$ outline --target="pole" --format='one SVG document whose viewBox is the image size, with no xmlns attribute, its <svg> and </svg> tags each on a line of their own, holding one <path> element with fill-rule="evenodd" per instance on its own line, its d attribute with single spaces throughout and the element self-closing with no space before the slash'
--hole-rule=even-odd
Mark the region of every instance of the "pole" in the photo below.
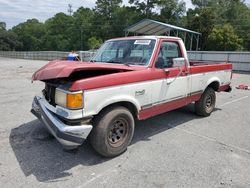
<svg viewBox="0 0 250 188">
<path fill-rule="evenodd" d="M 83 45 L 82 42 L 83 44 L 82 38 L 83 40 L 82 33 L 83 33 L 82 28 L 82 24 L 80 29 L 81 31 L 80 30 L 81 34 L 81 50 L 83 49 Z"/>
<path fill-rule="evenodd" d="M 190 50 L 191 51 L 192 51 L 192 47 L 193 39 L 193 34 L 192 32 L 191 37 Z"/>
<path fill-rule="evenodd" d="M 199 34 L 197 38 L 196 51 L 198 51 L 199 43 Z"/>
</svg>

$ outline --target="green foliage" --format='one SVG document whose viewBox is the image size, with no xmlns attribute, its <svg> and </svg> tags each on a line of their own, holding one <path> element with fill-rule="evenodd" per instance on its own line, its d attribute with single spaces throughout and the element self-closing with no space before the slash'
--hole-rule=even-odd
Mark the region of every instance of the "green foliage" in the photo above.
<svg viewBox="0 0 250 188">
<path fill-rule="evenodd" d="M 54 16 L 54 17 L 49 19 L 45 22 L 45 26 L 47 31 L 44 37 L 44 49 L 46 50 L 50 50 L 51 46 L 53 50 L 59 50 L 66 51 L 66 50 L 71 48 L 71 35 L 73 23 L 73 17 L 71 16 L 69 16 L 63 13 L 59 13 Z"/>
<path fill-rule="evenodd" d="M 141 15 L 146 17 L 147 18 L 153 18 L 156 14 L 153 10 L 157 5 L 159 1 L 160 0 L 148 0 L 144 1 L 138 0 L 129 0 L 129 3 L 134 5 L 137 9 L 138 10 L 141 12 Z"/>
<path fill-rule="evenodd" d="M 123 0 L 97 0 L 95 8 L 92 9 L 81 7 L 70 16 L 63 13 L 59 13 L 42 23 L 35 19 L 30 19 L 25 22 L 21 23 L 7 31 L 5 22 L 0 22 L 0 50 L 25 50 L 29 51 L 38 50 L 59 50 L 63 51 L 82 50 L 86 50 L 96 48 L 104 41 L 111 38 L 124 36 L 124 29 L 129 26 L 145 18 L 152 19 L 184 27 L 196 31 L 201 32 L 202 36 L 200 46 L 202 50 L 229 50 L 227 49 L 237 50 L 241 49 L 250 50 L 250 8 L 245 4 L 243 0 L 192 0 L 195 9 L 189 9 L 186 13 L 186 9 L 184 0 L 129 0 L 129 6 L 122 5 Z"/>
<path fill-rule="evenodd" d="M 102 16 L 104 17 L 102 18 L 108 19 L 113 17 L 113 12 L 114 14 L 115 10 L 119 8 L 122 2 L 122 0 L 97 0 L 96 3 L 96 7 L 95 9 L 98 14 Z"/>
<path fill-rule="evenodd" d="M 6 31 L 7 30 L 0 29 L 0 50 L 9 51 L 11 51 L 22 47 L 22 43 L 18 41 L 17 36 L 15 33 Z"/>
<path fill-rule="evenodd" d="M 26 50 L 24 51 L 40 50 L 43 46 L 43 36 L 46 34 L 44 24 L 40 23 L 37 19 L 29 19 L 29 20 L 14 27 L 13 26 L 12 32 L 13 32 L 19 37 L 17 37 L 19 41 L 21 41 L 23 45 L 21 48 L 17 48 L 17 50 Z"/>
<path fill-rule="evenodd" d="M 96 33 L 94 28 L 93 27 L 95 23 L 93 10 L 92 10 L 88 8 L 80 7 L 73 15 L 73 24 L 71 28 L 71 30 L 69 34 L 71 39 L 71 46 L 70 50 L 72 49 L 76 50 L 79 49 L 84 50 L 88 50 L 88 38 L 92 36 L 96 36 Z"/>
<path fill-rule="evenodd" d="M 95 38 L 97 37 L 92 37 L 88 39 L 88 45 L 89 49 L 96 49 L 100 47 L 102 43 L 102 40 L 100 39 Z"/>
<path fill-rule="evenodd" d="M 243 48 L 242 43 L 243 45 L 243 40 L 240 38 L 239 38 L 234 29 L 230 24 L 226 24 L 221 27 L 215 27 L 212 31 L 208 37 L 208 50 L 220 50 L 229 51 L 242 50 Z"/>
<path fill-rule="evenodd" d="M 6 30 L 6 23 L 4 22 L 0 22 L 0 30 Z"/>
<path fill-rule="evenodd" d="M 197 7 L 193 10 L 189 9 L 187 13 L 186 23 L 186 27 L 197 31 L 202 33 L 202 37 L 201 50 L 226 50 L 222 45 L 217 46 L 217 43 L 211 43 L 211 34 L 215 34 L 214 32 L 218 30 L 225 30 L 225 27 L 231 27 L 226 24 L 232 25 L 231 26 L 234 30 L 234 35 L 237 37 L 241 37 L 243 41 L 239 43 L 236 42 L 235 46 L 239 47 L 231 49 L 240 49 L 241 44 L 245 50 L 250 50 L 250 41 L 249 37 L 250 25 L 250 8 L 245 4 L 243 0 L 192 0 L 192 3 Z M 210 39 L 207 38 L 210 36 Z"/>
<path fill-rule="evenodd" d="M 191 29 L 192 30 L 202 33 L 202 35 L 201 42 L 202 40 L 201 47 L 202 49 L 206 49 L 207 43 L 207 39 L 209 35 L 212 31 L 214 27 L 215 23 L 215 15 L 213 9 L 205 8 L 201 8 L 203 9 L 199 9 L 189 10 L 187 14 L 187 27 Z"/>
<path fill-rule="evenodd" d="M 174 0 L 159 0 L 158 3 L 158 5 L 160 9 L 160 13 L 159 17 L 161 21 L 166 22 L 172 24 L 174 24 L 179 25 L 183 16 L 185 12 L 186 8 L 184 1 Z"/>
</svg>

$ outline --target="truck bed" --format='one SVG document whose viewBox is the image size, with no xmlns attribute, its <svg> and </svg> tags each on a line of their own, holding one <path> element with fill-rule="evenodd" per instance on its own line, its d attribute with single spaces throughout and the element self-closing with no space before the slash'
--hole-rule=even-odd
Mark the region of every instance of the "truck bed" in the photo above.
<svg viewBox="0 0 250 188">
<path fill-rule="evenodd" d="M 190 72 L 191 74 L 200 73 L 216 71 L 225 70 L 232 70 L 232 64 L 226 63 L 228 62 L 205 61 L 190 61 Z"/>
<path fill-rule="evenodd" d="M 190 60 L 190 66 L 195 66 L 204 65 L 219 64 L 227 64 L 227 62 L 225 61 L 208 61 L 194 60 Z"/>
</svg>

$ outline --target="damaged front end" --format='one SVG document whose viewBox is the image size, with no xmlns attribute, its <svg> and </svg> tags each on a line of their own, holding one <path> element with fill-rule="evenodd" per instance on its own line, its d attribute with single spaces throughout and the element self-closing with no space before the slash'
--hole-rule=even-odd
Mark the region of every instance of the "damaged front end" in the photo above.
<svg viewBox="0 0 250 188">
<path fill-rule="evenodd" d="M 48 102 L 44 97 L 40 97 L 36 96 L 33 101 L 32 106 L 31 112 L 41 121 L 42 121 L 45 126 L 52 135 L 62 144 L 65 149 L 73 149 L 77 147 L 82 144 L 89 134 L 92 129 L 92 127 L 90 119 L 82 118 L 82 114 L 81 110 L 74 111 L 72 110 L 64 109 L 58 106 L 54 106 L 48 103 Z"/>
<path fill-rule="evenodd" d="M 92 63 L 56 61 L 49 63 L 34 73 L 31 80 L 39 80 L 45 82 L 45 87 L 42 92 L 42 96 L 36 96 L 33 101 L 31 112 L 40 120 L 41 120 L 50 133 L 67 149 L 73 149 L 82 144 L 92 130 L 92 117 L 84 117 L 84 88 L 81 87 L 71 90 L 72 84 L 80 80 L 89 80 L 89 79 L 126 71 L 133 70 L 129 67 L 118 65 L 105 65 Z"/>
</svg>

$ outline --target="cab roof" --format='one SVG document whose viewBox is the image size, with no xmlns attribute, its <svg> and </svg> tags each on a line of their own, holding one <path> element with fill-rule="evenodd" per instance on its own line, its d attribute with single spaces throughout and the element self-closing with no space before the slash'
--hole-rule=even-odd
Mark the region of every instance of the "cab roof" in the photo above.
<svg viewBox="0 0 250 188">
<path fill-rule="evenodd" d="M 130 40 L 135 39 L 151 39 L 155 40 L 162 39 L 169 39 L 180 40 L 182 39 L 178 37 L 166 36 L 131 36 L 127 37 L 121 37 L 108 40 L 107 41 L 123 40 L 132 39 Z"/>
</svg>

